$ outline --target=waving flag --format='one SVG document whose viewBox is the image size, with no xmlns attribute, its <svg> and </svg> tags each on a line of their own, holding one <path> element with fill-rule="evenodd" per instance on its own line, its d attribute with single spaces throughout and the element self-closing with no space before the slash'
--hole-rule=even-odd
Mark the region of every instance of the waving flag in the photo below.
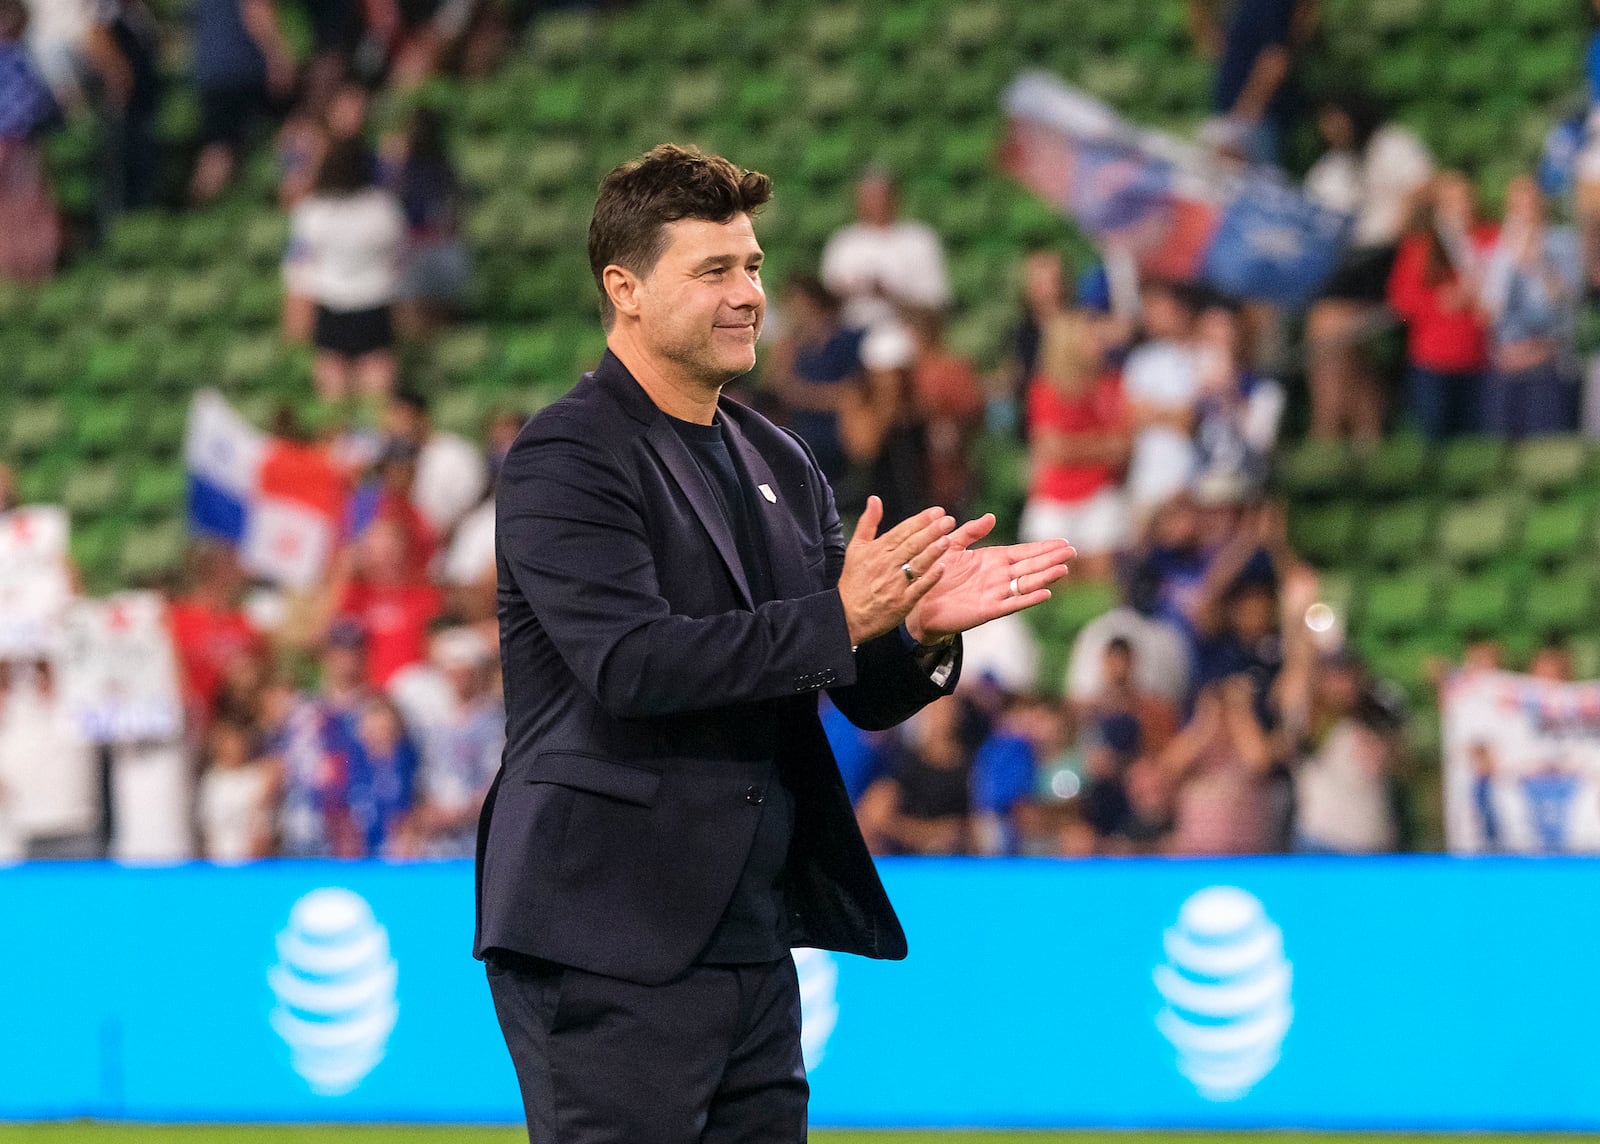
<svg viewBox="0 0 1600 1144">
<path fill-rule="evenodd" d="M 1225 167 L 1201 148 L 1168 134 L 1137 128 L 1102 103 L 1042 72 L 1021 75 L 1004 94 L 1007 129 L 1000 156 L 1002 170 L 1070 217 L 1100 245 L 1128 252 L 1146 275 L 1202 283 L 1232 295 L 1300 305 L 1312 299 L 1337 262 L 1349 231 L 1349 217 L 1311 202 L 1274 169 Z"/>
<path fill-rule="evenodd" d="M 242 565 L 251 573 L 294 588 L 309 588 L 323 572 L 332 549 L 343 500 L 342 475 L 320 450 L 270 437 L 247 423 L 215 390 L 198 393 L 189 412 L 185 453 L 189 479 L 189 523 L 193 532 L 223 540 L 239 548 Z"/>
</svg>

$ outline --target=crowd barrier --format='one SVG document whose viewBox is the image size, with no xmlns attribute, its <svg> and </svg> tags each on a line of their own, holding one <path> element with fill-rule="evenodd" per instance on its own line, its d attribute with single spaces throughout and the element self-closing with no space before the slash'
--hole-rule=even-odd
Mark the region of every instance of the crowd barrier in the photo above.
<svg viewBox="0 0 1600 1144">
<path fill-rule="evenodd" d="M 1583 860 L 1404 858 L 1362 860 L 888 861 L 882 871 L 910 938 L 910 960 L 891 964 L 799 950 L 814 1124 L 876 1126 L 1280 1126 L 1416 1129 L 1600 1129 L 1600 972 L 1600 863 Z M 243 867 L 123 868 L 108 864 L 27 865 L 1 870 L 0 1119 L 88 1117 L 161 1121 L 517 1121 L 521 1115 L 513 1073 L 497 1030 L 481 966 L 471 960 L 471 864 L 265 863 Z"/>
</svg>

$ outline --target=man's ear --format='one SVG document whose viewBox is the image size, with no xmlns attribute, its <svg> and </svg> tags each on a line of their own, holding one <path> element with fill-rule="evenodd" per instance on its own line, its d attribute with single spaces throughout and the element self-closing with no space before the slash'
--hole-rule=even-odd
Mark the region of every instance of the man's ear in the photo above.
<svg viewBox="0 0 1600 1144">
<path fill-rule="evenodd" d="M 602 284 L 616 312 L 620 315 L 636 318 L 640 310 L 639 294 L 643 283 L 638 275 L 624 267 L 614 263 L 606 266 L 602 273 Z"/>
</svg>

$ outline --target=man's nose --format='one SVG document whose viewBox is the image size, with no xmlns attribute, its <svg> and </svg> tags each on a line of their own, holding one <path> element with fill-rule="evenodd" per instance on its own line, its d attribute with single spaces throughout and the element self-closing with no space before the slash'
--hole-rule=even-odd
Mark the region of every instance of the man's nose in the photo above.
<svg viewBox="0 0 1600 1144">
<path fill-rule="evenodd" d="M 758 279 L 748 274 L 736 275 L 727 298 L 727 304 L 737 309 L 750 309 L 761 305 L 764 301 L 764 291 Z"/>
</svg>

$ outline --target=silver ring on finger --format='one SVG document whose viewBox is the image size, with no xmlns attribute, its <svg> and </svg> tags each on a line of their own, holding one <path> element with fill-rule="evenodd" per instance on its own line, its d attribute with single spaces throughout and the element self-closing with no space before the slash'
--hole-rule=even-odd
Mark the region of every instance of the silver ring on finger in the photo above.
<svg viewBox="0 0 1600 1144">
<path fill-rule="evenodd" d="M 1020 595 L 1020 577 L 1013 577 L 1009 582 L 1009 595 L 1013 597 Z"/>
<path fill-rule="evenodd" d="M 908 583 L 914 582 L 918 577 L 910 562 L 906 562 L 901 565 L 901 569 Z"/>
</svg>

